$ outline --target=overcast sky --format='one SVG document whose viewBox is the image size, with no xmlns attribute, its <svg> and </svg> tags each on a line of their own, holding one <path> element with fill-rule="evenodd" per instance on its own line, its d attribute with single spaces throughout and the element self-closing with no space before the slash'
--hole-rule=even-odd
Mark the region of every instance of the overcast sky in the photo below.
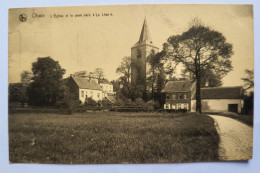
<svg viewBox="0 0 260 173">
<path fill-rule="evenodd" d="M 38 8 L 16 9 L 9 10 L 9 83 L 15 82 L 19 82 L 21 72 L 25 70 L 31 70 L 31 64 L 37 60 L 37 57 L 44 57 L 49 56 L 58 61 L 66 71 L 65 77 L 74 72 L 84 70 L 89 72 L 98 67 L 104 69 L 106 78 L 110 80 L 119 78 L 115 71 L 124 56 L 130 56 L 131 52 L 131 47 L 138 41 L 145 15 L 147 20 L 149 31 L 154 44 L 161 50 L 163 44 L 170 35 L 180 34 L 188 29 L 189 23 L 193 18 L 198 17 L 206 25 L 222 33 L 226 37 L 228 42 L 233 44 L 234 55 L 232 57 L 232 64 L 234 68 L 223 80 L 223 85 L 227 86 L 244 85 L 240 78 L 245 76 L 244 69 L 253 69 L 254 64 L 253 45 L 253 17 L 252 6 L 242 5 L 130 5 L 122 6 L 103 6 L 69 7 Z M 27 20 L 22 22 L 18 19 L 21 14 L 27 15 Z M 54 14 L 64 16 L 55 18 Z M 110 16 L 102 16 L 102 13 L 106 13 Z M 82 14 L 82 18 L 74 16 Z M 93 14 L 98 14 L 101 16 L 93 16 Z"/>
</svg>

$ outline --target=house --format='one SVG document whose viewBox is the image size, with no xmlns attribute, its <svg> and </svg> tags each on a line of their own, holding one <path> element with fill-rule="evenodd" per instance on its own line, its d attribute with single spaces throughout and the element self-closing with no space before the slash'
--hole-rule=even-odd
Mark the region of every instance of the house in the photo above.
<svg viewBox="0 0 260 173">
<path fill-rule="evenodd" d="M 87 98 L 91 97 L 92 99 L 96 101 L 103 100 L 103 91 L 99 84 L 94 80 L 90 78 L 84 78 L 76 77 L 78 76 L 72 74 L 68 79 L 68 85 L 70 89 L 70 92 L 75 94 L 83 104 Z"/>
<path fill-rule="evenodd" d="M 235 86 L 233 87 L 215 87 L 201 88 L 201 94 L 202 112 L 228 112 L 226 111 L 232 112 L 241 113 L 241 109 L 243 108 L 243 86 Z M 184 80 L 186 81 L 169 81 L 166 85 L 162 92 L 166 93 L 166 101 L 165 99 L 164 109 L 175 110 L 181 109 L 185 109 L 192 112 L 196 112 L 196 87 L 195 82 Z"/>
<path fill-rule="evenodd" d="M 170 109 L 177 110 L 182 109 L 191 110 L 191 102 L 192 94 L 194 94 L 195 88 L 195 83 L 191 81 L 169 81 L 165 86 L 165 88 L 161 91 L 166 94 L 166 98 L 164 106 L 164 109 Z"/>
<path fill-rule="evenodd" d="M 103 91 L 103 97 L 105 97 L 110 96 L 115 94 L 115 92 L 113 90 L 113 84 L 106 79 L 99 79 L 98 82 Z"/>
</svg>

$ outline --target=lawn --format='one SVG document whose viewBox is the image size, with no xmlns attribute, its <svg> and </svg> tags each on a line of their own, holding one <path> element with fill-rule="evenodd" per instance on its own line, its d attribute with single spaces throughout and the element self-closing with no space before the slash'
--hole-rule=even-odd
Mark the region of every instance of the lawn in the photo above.
<svg viewBox="0 0 260 173">
<path fill-rule="evenodd" d="M 89 112 L 81 114 L 66 115 L 56 114 L 36 114 L 32 113 L 24 114 L 9 114 L 9 161 L 15 163 L 89 163 L 147 163 L 209 161 L 218 160 L 218 149 L 219 137 L 214 126 L 214 121 L 209 116 L 192 114 L 180 114 L 176 115 L 168 113 L 137 113 L 103 112 Z"/>
</svg>

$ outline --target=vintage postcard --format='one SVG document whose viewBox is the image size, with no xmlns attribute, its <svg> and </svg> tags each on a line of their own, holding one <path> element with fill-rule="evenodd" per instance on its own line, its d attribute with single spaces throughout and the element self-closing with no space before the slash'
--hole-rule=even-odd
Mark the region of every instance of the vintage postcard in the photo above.
<svg viewBox="0 0 260 173">
<path fill-rule="evenodd" d="M 23 8 L 9 9 L 9 99 L 9 159 L 11 163 L 93 164 L 116 163 L 165 163 L 242 160 L 252 159 L 253 149 L 254 64 L 253 5 L 178 5 L 172 4 L 158 5 L 129 5 Z"/>
</svg>

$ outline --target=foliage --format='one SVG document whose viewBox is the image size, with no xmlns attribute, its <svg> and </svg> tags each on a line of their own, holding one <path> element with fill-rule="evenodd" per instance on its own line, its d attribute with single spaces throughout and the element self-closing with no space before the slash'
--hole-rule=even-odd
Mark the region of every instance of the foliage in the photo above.
<svg viewBox="0 0 260 173">
<path fill-rule="evenodd" d="M 254 92 L 250 92 L 250 93 L 244 96 L 244 108 L 246 112 L 244 113 L 247 114 L 253 115 L 254 109 Z"/>
<path fill-rule="evenodd" d="M 23 71 L 21 75 L 21 81 L 22 85 L 26 86 L 27 87 L 31 82 L 32 77 L 32 73 L 28 71 Z"/>
<path fill-rule="evenodd" d="M 151 95 L 152 99 L 158 100 L 159 98 L 154 97 L 161 94 L 161 92 L 165 85 L 166 76 L 165 74 L 164 65 L 162 61 L 165 56 L 165 52 L 164 51 L 157 53 L 156 54 L 153 50 L 149 56 L 148 56 L 147 60 L 149 64 L 150 70 L 149 68 L 147 80 L 148 91 L 151 91 Z"/>
<path fill-rule="evenodd" d="M 37 61 L 32 64 L 32 68 L 33 76 L 32 78 L 33 82 L 28 86 L 28 90 L 29 100 L 31 105 L 44 106 L 53 106 L 60 97 L 62 97 L 63 91 L 61 86 L 62 84 L 62 78 L 65 72 L 65 70 L 61 68 L 58 61 L 54 61 L 51 57 L 46 57 L 42 58 L 38 58 Z"/>
<path fill-rule="evenodd" d="M 28 98 L 26 90 L 26 86 L 25 86 L 21 83 L 13 83 L 9 84 L 9 102 L 18 102 L 22 103 L 22 105 L 28 101 Z"/>
<path fill-rule="evenodd" d="M 208 27 L 197 24 L 192 26 L 189 30 L 180 35 L 170 36 L 167 41 L 164 45 L 164 51 L 166 51 L 168 61 L 172 61 L 176 63 L 184 66 L 191 74 L 195 76 L 196 82 L 196 111 L 201 113 L 201 101 L 200 97 L 201 79 L 201 69 L 211 70 L 212 73 L 217 74 L 222 78 L 224 76 L 232 69 L 230 58 L 233 53 L 232 46 L 230 43 L 226 42 L 226 39 L 221 33 L 211 29 Z"/>
<path fill-rule="evenodd" d="M 81 101 L 79 100 L 78 99 L 75 94 L 74 94 L 69 91 L 69 87 L 65 84 L 63 82 L 63 85 L 61 86 L 63 93 L 62 97 L 57 100 L 55 104 L 56 107 L 64 111 L 68 110 L 70 115 L 71 114 L 77 112 L 80 108 Z"/>
<path fill-rule="evenodd" d="M 245 78 L 240 78 L 244 81 L 246 89 L 244 90 L 248 90 L 254 88 L 254 70 L 249 70 L 247 69 L 245 70 L 246 76 Z"/>
<path fill-rule="evenodd" d="M 121 78 L 122 81 L 127 84 L 130 84 L 131 70 L 131 57 L 127 56 L 126 56 L 124 57 L 123 58 L 123 59 L 119 67 L 117 67 L 116 72 L 117 73 L 122 75 Z"/>
<path fill-rule="evenodd" d="M 85 100 L 84 106 L 89 107 L 97 107 L 97 103 L 93 98 L 89 97 L 88 96 Z"/>
<path fill-rule="evenodd" d="M 135 105 L 139 107 L 140 105 L 140 107 L 145 106 L 145 102 L 144 101 L 142 98 L 137 98 L 134 103 Z"/>
<path fill-rule="evenodd" d="M 27 103 L 29 98 L 28 97 L 27 88 L 28 86 L 31 82 L 31 73 L 27 71 L 23 71 L 21 74 L 21 82 L 19 83 L 13 83 L 9 84 L 9 102 L 21 102 L 23 107 L 25 103 Z"/>
<path fill-rule="evenodd" d="M 94 76 L 98 78 L 99 79 L 104 78 L 104 70 L 101 68 L 96 68 L 94 72 Z"/>
</svg>

